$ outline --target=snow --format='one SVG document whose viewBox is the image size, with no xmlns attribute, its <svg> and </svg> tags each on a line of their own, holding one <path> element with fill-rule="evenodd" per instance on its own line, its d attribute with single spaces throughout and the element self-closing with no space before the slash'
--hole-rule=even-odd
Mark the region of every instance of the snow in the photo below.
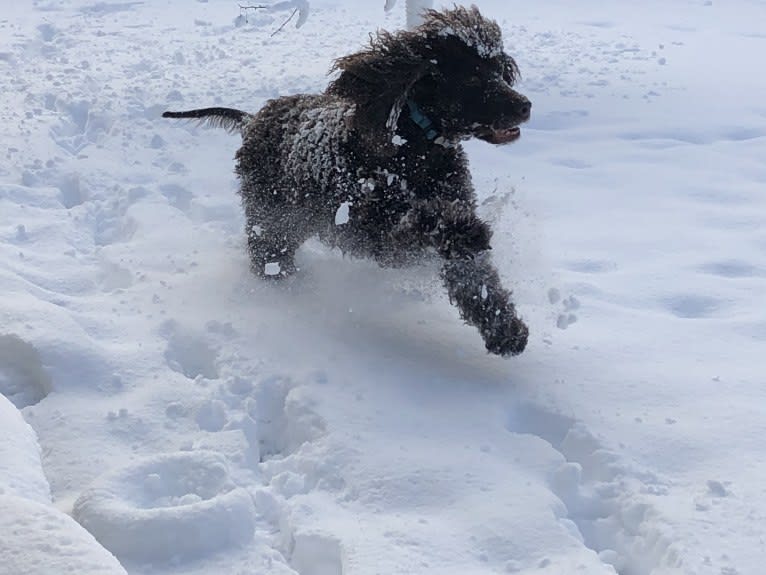
<svg viewBox="0 0 766 575">
<path fill-rule="evenodd" d="M 90 534 L 69 516 L 49 506 L 24 498 L 0 494 L 0 532 L 4 533 L 0 541 L 0 570 L 4 573 L 16 575 L 32 575 L 70 573 L 94 575 L 127 575 L 115 557 L 98 544 Z"/>
<path fill-rule="evenodd" d="M 24 420 L 20 412 L 4 395 L 0 394 L 0 430 L 3 440 L 0 444 L 0 551 L 0 572 L 15 575 L 32 575 L 62 573 L 82 573 L 90 575 L 125 575 L 126 573 L 114 556 L 98 544 L 91 534 L 70 517 L 52 505 L 50 487 L 44 473 L 39 445 L 34 431 Z M 29 358 L 28 350 L 22 349 L 20 359 Z M 5 365 L 9 356 L 5 356 L 1 365 Z M 0 341 L 6 344 L 11 340 L 6 338 Z"/>
<path fill-rule="evenodd" d="M 35 434 L 31 427 L 26 423 L 18 410 L 6 399 L 4 395 L 0 395 L 0 418 L 4 439 L 0 444 L 0 495 L 13 495 L 44 503 L 51 503 L 50 488 L 44 474 L 40 457 L 40 448 Z"/>
<path fill-rule="evenodd" d="M 766 332 L 766 239 L 763 223 L 766 212 L 766 80 L 752 65 L 766 47 L 760 2 L 598 2 L 476 0 L 484 13 L 497 19 L 523 75 L 518 89 L 533 101 L 532 119 L 512 147 L 467 143 L 482 214 L 494 224 L 493 255 L 532 331 L 528 350 L 510 361 L 488 356 L 474 330 L 462 325 L 435 277 L 435 267 L 387 271 L 310 243 L 298 254 L 300 275 L 286 283 L 257 280 L 250 271 L 232 161 L 238 137 L 160 119 L 163 110 L 218 105 L 256 111 L 268 97 L 323 89 L 331 59 L 364 45 L 371 30 L 404 26 L 403 2 L 386 14 L 378 3 L 315 0 L 302 28 L 280 27 L 287 12 L 254 12 L 245 24 L 231 2 L 70 2 L 7 3 L 0 14 L 0 66 L 5 78 L 0 174 L 0 415 L 0 574 L 57 573 L 142 575 L 449 573 L 751 575 L 763 570 L 766 466 L 763 349 Z M 341 109 L 322 121 L 341 121 Z"/>
<path fill-rule="evenodd" d="M 338 208 L 335 215 L 335 225 L 342 225 L 348 223 L 350 216 L 350 202 L 342 202 Z"/>
</svg>

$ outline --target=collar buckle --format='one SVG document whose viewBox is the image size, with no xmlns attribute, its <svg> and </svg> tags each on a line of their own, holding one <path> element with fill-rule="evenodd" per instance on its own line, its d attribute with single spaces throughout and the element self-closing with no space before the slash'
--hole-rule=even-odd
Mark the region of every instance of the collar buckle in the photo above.
<svg viewBox="0 0 766 575">
<path fill-rule="evenodd" d="M 437 138 L 438 134 L 437 130 L 435 129 L 432 121 L 424 114 L 416 103 L 412 99 L 408 99 L 407 104 L 410 116 L 414 123 L 420 127 L 429 141 L 433 141 Z"/>
</svg>

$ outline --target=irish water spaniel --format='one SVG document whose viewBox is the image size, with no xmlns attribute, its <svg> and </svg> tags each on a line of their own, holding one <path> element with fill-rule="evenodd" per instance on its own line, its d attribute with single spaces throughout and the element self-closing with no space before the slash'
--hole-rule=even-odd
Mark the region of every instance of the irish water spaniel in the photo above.
<svg viewBox="0 0 766 575">
<path fill-rule="evenodd" d="M 332 70 L 338 73 L 324 93 L 287 96 L 271 100 L 255 115 L 228 108 L 211 108 L 181 112 L 165 112 L 164 117 L 193 119 L 242 133 L 243 143 L 236 156 L 242 201 L 246 215 L 249 253 L 254 272 L 265 278 L 282 278 L 296 272 L 294 253 L 312 235 L 348 254 L 372 258 L 384 267 L 412 264 L 432 253 L 442 258 L 441 275 L 451 302 L 458 307 L 462 319 L 479 330 L 489 352 L 505 356 L 523 352 L 529 331 L 517 315 L 509 290 L 504 288 L 490 257 L 491 229 L 476 215 L 476 197 L 461 140 L 475 137 L 493 144 L 507 144 L 520 137 L 519 125 L 529 119 L 531 102 L 512 88 L 519 71 L 513 59 L 504 52 L 500 27 L 473 7 L 427 12 L 424 23 L 412 31 L 378 32 L 364 50 L 336 59 Z"/>
</svg>

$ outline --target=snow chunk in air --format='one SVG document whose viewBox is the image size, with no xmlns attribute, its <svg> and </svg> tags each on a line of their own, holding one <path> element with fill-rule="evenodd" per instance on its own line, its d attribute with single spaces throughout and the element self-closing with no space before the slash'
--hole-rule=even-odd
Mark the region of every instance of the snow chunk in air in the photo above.
<svg viewBox="0 0 766 575">
<path fill-rule="evenodd" d="M 350 206 L 350 202 L 343 202 L 339 207 L 336 212 L 335 217 L 335 225 L 342 225 L 348 223 L 350 216 L 349 217 Z"/>
</svg>

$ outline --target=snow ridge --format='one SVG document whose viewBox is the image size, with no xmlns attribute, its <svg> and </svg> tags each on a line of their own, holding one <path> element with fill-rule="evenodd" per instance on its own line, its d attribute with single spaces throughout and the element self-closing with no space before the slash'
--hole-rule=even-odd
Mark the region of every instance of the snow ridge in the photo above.
<svg viewBox="0 0 766 575">
<path fill-rule="evenodd" d="M 595 551 L 603 562 L 613 566 L 619 575 L 648 575 L 659 570 L 681 568 L 681 562 L 672 537 L 657 511 L 643 499 L 642 494 L 661 492 L 664 488 L 663 483 L 650 474 L 639 474 L 629 468 L 616 453 L 604 447 L 581 422 L 560 414 L 545 411 L 534 405 L 519 406 L 512 412 L 508 426 L 509 431 L 536 435 L 547 442 L 560 453 L 564 461 L 554 472 L 551 478 L 551 486 L 564 505 L 563 519 L 570 522 L 573 530 L 587 546 Z"/>
</svg>

